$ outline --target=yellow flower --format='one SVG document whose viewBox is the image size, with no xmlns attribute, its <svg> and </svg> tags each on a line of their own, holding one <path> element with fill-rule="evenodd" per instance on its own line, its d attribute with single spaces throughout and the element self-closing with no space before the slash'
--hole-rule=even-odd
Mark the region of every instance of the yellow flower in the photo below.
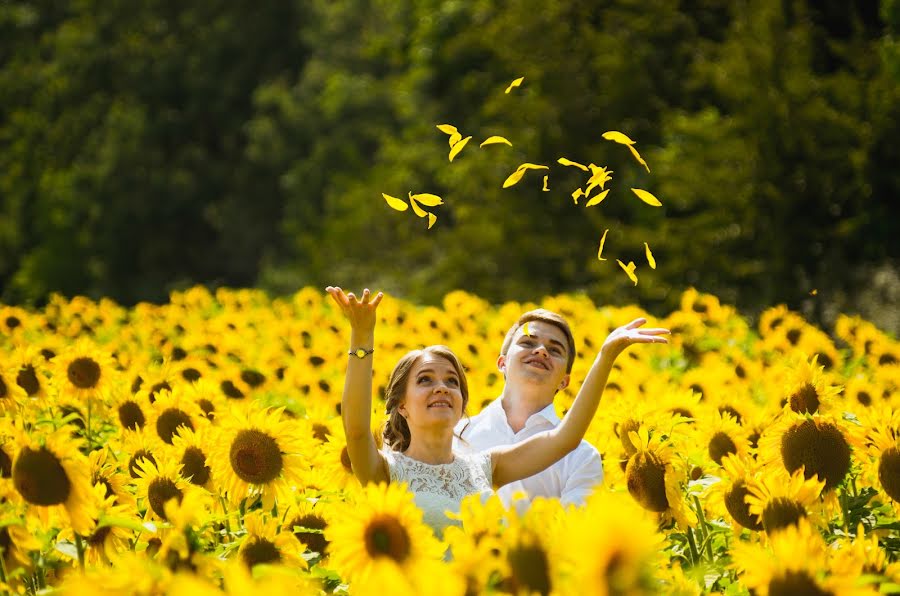
<svg viewBox="0 0 900 596">
<path fill-rule="evenodd" d="M 281 564 L 295 567 L 307 568 L 307 563 L 301 556 L 300 546 L 294 538 L 291 532 L 281 530 L 278 520 L 269 517 L 259 510 L 246 514 L 243 518 L 243 524 L 247 533 L 241 540 L 238 556 L 250 570 L 258 564 Z"/>
<path fill-rule="evenodd" d="M 326 556 L 328 545 L 324 532 L 328 526 L 330 518 L 330 509 L 319 501 L 312 502 L 305 499 L 301 499 L 286 510 L 284 516 L 285 521 L 283 531 L 290 533 L 303 545 L 303 549 L 315 553 L 321 556 Z"/>
<path fill-rule="evenodd" d="M 667 439 L 660 439 L 661 433 L 655 432 L 651 438 L 647 428 L 641 427 L 638 432 L 630 431 L 629 436 L 636 449 L 636 453 L 629 458 L 625 473 L 628 491 L 644 509 L 658 513 L 663 517 L 673 517 L 682 529 L 697 525 L 696 515 L 685 503 L 681 485 L 686 478 L 682 463 L 677 460 Z"/>
<path fill-rule="evenodd" d="M 180 386 L 172 390 L 161 390 L 156 394 L 156 398 L 148 409 L 147 427 L 158 436 L 162 442 L 171 445 L 174 437 L 181 429 L 196 430 L 203 423 L 208 423 L 201 408 L 187 396 Z M 144 391 L 138 393 L 139 398 Z"/>
<path fill-rule="evenodd" d="M 750 492 L 744 498 L 749 508 L 749 513 L 757 518 L 769 535 L 790 526 L 794 526 L 802 519 L 812 515 L 817 518 L 813 509 L 819 503 L 819 496 L 825 483 L 814 478 L 805 479 L 801 469 L 789 476 L 784 472 L 768 470 L 762 477 L 746 485 Z"/>
<path fill-rule="evenodd" d="M 53 374 L 52 381 L 57 387 L 61 395 L 77 399 L 82 403 L 90 399 L 101 399 L 105 397 L 105 393 L 115 382 L 116 371 L 114 361 L 108 353 L 96 347 L 89 341 L 85 339 L 80 339 L 52 360 L 52 366 Z"/>
<path fill-rule="evenodd" d="M 200 424 L 196 431 L 180 426 L 178 431 L 172 438 L 173 451 L 180 466 L 180 476 L 192 484 L 213 491 L 215 484 L 213 480 L 211 468 L 209 463 L 212 441 L 214 434 L 208 425 Z"/>
<path fill-rule="evenodd" d="M 156 464 L 143 459 L 137 463 L 136 493 L 146 507 L 148 515 L 152 514 L 157 519 L 168 520 L 165 507 L 168 500 L 175 499 L 179 504 L 184 498 L 185 492 L 189 487 L 189 483 L 181 477 L 178 472 L 179 464 L 170 458 L 159 458 Z"/>
</svg>

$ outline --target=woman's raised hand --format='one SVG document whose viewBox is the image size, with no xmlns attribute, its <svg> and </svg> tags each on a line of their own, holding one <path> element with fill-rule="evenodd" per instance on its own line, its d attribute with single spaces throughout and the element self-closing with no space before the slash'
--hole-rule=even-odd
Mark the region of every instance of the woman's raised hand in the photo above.
<svg viewBox="0 0 900 596">
<path fill-rule="evenodd" d="M 605 341 L 601 349 L 601 353 L 608 353 L 615 357 L 631 345 L 635 343 L 668 343 L 668 339 L 664 336 L 670 333 L 669 329 L 661 328 L 640 328 L 648 321 L 644 318 L 638 318 L 623 326 L 612 331 Z"/>
<path fill-rule="evenodd" d="M 361 330 L 369 330 L 374 329 L 376 320 L 375 313 L 378 305 L 383 297 L 383 293 L 379 292 L 372 298 L 369 289 L 365 289 L 361 297 L 357 298 L 354 293 L 346 293 L 339 287 L 327 286 L 326 290 L 341 309 L 350 322 L 352 329 Z"/>
</svg>

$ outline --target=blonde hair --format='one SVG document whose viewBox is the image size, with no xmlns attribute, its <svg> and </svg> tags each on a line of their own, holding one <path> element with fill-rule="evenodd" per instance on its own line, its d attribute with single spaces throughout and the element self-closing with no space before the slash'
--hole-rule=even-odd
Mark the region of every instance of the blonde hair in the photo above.
<svg viewBox="0 0 900 596">
<path fill-rule="evenodd" d="M 385 391 L 386 411 L 388 418 L 384 425 L 382 434 L 385 444 L 390 446 L 394 451 L 404 451 L 410 446 L 411 434 L 406 420 L 399 412 L 399 407 L 405 399 L 408 380 L 413 366 L 417 360 L 426 354 L 433 354 L 441 357 L 450 362 L 459 377 L 459 388 L 462 395 L 462 406 L 464 414 L 469 400 L 467 381 L 463 367 L 456 355 L 448 347 L 441 345 L 432 345 L 422 349 L 410 351 L 399 360 L 392 371 Z"/>
</svg>

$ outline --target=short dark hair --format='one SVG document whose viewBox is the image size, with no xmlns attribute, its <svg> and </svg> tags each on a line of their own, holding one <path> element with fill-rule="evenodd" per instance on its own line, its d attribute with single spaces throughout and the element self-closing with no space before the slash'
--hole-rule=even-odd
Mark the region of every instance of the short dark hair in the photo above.
<svg viewBox="0 0 900 596">
<path fill-rule="evenodd" d="M 565 334 L 568 351 L 566 373 L 570 374 L 572 369 L 576 353 L 574 337 L 570 327 L 565 319 L 557 313 L 544 309 L 535 309 L 522 314 L 514 325 L 510 328 L 505 337 L 501 350 L 501 355 L 506 355 L 512 342 L 514 336 L 518 329 L 528 322 L 537 321 L 543 322 L 555 326 Z"/>
</svg>

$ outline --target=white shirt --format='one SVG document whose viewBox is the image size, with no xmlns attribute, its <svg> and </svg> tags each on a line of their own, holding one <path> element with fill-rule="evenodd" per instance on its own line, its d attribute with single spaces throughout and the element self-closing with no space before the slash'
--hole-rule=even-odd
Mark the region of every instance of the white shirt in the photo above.
<svg viewBox="0 0 900 596">
<path fill-rule="evenodd" d="M 595 488 L 603 482 L 603 472 L 601 458 L 596 448 L 583 439 L 574 450 L 546 469 L 528 478 L 505 485 L 497 491 L 504 504 L 510 506 L 514 493 L 524 491 L 529 498 L 522 504 L 526 507 L 536 497 L 558 498 L 565 505 L 571 504 L 582 505 Z M 555 428 L 561 422 L 552 403 L 528 418 L 523 429 L 516 433 L 510 426 L 501 402 L 501 398 L 497 398 L 477 415 L 468 420 L 464 418 L 456 427 L 456 433 L 461 435 L 464 441 L 454 438 L 454 448 L 465 451 L 480 452 L 496 447 L 517 443 L 538 433 Z"/>
</svg>

